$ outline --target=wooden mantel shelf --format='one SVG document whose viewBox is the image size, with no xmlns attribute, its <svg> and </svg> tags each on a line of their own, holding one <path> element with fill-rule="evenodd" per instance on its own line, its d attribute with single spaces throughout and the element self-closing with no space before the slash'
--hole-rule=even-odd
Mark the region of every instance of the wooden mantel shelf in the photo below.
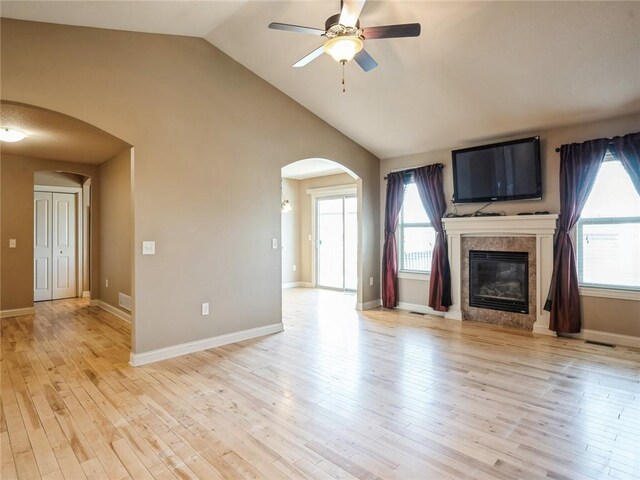
<svg viewBox="0 0 640 480">
<path fill-rule="evenodd" d="M 456 234 L 460 235 L 471 234 L 485 234 L 507 235 L 511 234 L 526 235 L 535 235 L 542 234 L 553 235 L 556 229 L 558 214 L 544 214 L 542 215 L 487 216 L 475 217 L 461 217 L 443 218 L 443 223 L 447 234 Z"/>
</svg>

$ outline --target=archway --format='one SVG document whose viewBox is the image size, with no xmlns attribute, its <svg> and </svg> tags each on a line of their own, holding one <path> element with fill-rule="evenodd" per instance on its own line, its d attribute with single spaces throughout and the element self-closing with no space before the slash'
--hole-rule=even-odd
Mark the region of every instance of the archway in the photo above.
<svg viewBox="0 0 640 480">
<path fill-rule="evenodd" d="M 281 170 L 281 200 L 283 205 L 281 218 L 282 288 L 298 287 L 325 288 L 344 291 L 355 291 L 355 305 L 356 309 L 363 309 L 363 305 L 362 240 L 362 180 L 356 173 L 338 162 L 323 158 L 307 158 L 286 164 Z M 323 222 L 323 218 L 334 218 L 333 223 Z M 326 209 L 326 216 L 321 212 Z"/>
<path fill-rule="evenodd" d="M 72 197 L 79 228 L 74 235 L 76 243 L 75 265 L 68 263 L 75 270 L 76 286 L 63 293 L 65 297 L 90 296 L 90 302 L 127 320 L 135 327 L 135 315 L 122 308 L 119 299 L 120 292 L 129 298 L 128 305 L 133 305 L 133 228 L 132 193 L 133 149 L 131 145 L 86 122 L 61 113 L 31 105 L 2 100 L 2 126 L 23 131 L 28 136 L 20 142 L 2 145 L 2 188 L 3 192 L 2 229 L 10 232 L 19 248 L 8 262 L 3 261 L 1 275 L 5 278 L 12 278 L 12 282 L 3 282 L 0 298 L 2 314 L 8 311 L 20 314 L 33 313 L 36 274 L 34 236 L 34 204 L 36 187 L 45 196 L 54 192 Z M 114 237 L 126 238 L 114 255 Z M 112 275 L 106 266 L 119 265 L 119 271 Z"/>
</svg>

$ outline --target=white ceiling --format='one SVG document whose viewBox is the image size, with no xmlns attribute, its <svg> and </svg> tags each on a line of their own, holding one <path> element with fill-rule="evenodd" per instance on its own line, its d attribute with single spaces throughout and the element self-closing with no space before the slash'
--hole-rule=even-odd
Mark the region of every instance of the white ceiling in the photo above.
<svg viewBox="0 0 640 480">
<path fill-rule="evenodd" d="M 185 1 L 39 2 L 2 0 L 2 17 L 68 24 L 203 37 L 379 157 L 384 158 L 455 146 L 633 112 L 640 112 L 640 2 L 463 2 L 399 1 L 367 2 L 360 18 L 362 26 L 415 22 L 422 23 L 422 35 L 416 38 L 365 41 L 365 47 L 380 66 L 366 74 L 354 63 L 346 65 L 346 94 L 341 93 L 341 68 L 325 54 L 304 68 L 294 69 L 290 66 L 322 43 L 319 37 L 267 29 L 271 21 L 321 27 L 327 17 L 339 11 L 339 1 L 243 1 L 197 2 Z"/>
</svg>

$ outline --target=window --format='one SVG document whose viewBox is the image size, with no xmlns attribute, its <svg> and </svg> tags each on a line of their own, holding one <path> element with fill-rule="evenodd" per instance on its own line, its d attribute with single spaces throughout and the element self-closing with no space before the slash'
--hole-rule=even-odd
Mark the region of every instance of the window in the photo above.
<svg viewBox="0 0 640 480">
<path fill-rule="evenodd" d="M 435 232 L 424 209 L 415 183 L 408 183 L 405 188 L 404 199 L 399 222 L 399 242 L 400 270 L 410 272 L 429 273 L 431 269 L 432 254 L 435 241 Z"/>
<path fill-rule="evenodd" d="M 600 169 L 593 188 L 583 210 L 577 226 L 577 249 L 579 285 L 587 287 L 633 290 L 640 290 L 640 198 L 622 164 L 608 153 Z"/>
</svg>

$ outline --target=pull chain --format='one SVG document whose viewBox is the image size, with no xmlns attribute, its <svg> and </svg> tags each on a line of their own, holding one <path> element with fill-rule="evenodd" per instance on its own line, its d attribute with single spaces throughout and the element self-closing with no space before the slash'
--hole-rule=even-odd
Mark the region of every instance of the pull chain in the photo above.
<svg viewBox="0 0 640 480">
<path fill-rule="evenodd" d="M 342 92 L 344 93 L 346 92 L 345 81 L 345 66 L 346 62 L 344 61 L 341 62 L 342 66 Z"/>
</svg>

